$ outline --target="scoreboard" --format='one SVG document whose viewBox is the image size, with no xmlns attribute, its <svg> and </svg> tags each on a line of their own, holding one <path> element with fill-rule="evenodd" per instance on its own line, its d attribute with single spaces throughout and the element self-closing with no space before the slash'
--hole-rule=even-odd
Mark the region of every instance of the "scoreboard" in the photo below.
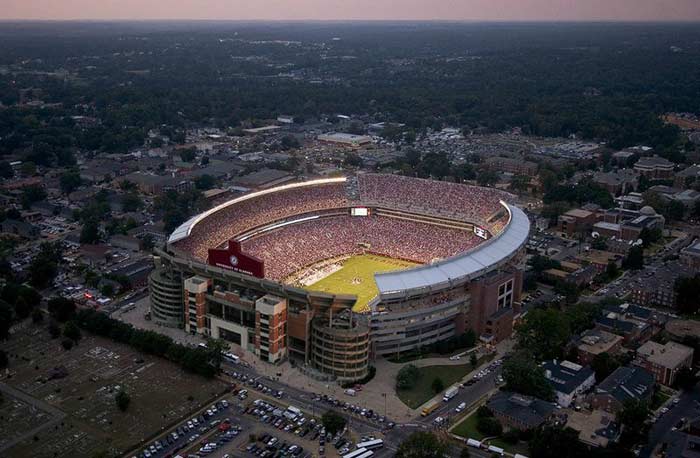
<svg viewBox="0 0 700 458">
<path fill-rule="evenodd" d="M 351 208 L 351 215 L 354 216 L 369 216 L 370 214 L 370 209 L 366 207 L 355 207 Z"/>
</svg>

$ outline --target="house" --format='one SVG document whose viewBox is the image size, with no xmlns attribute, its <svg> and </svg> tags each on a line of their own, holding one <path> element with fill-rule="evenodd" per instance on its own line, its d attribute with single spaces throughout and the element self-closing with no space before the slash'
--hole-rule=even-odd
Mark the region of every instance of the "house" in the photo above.
<svg viewBox="0 0 700 458">
<path fill-rule="evenodd" d="M 604 353 L 612 355 L 618 354 L 622 347 L 623 338 L 622 337 L 598 328 L 584 331 L 576 341 L 577 345 L 578 361 L 580 365 L 589 365 L 597 355 Z"/>
<path fill-rule="evenodd" d="M 504 391 L 500 391 L 491 398 L 487 403 L 487 407 L 502 424 L 514 429 L 524 430 L 528 430 L 536 428 L 544 423 L 555 411 L 555 407 L 552 403 L 536 398 L 508 392 Z"/>
<path fill-rule="evenodd" d="M 41 230 L 36 226 L 28 222 L 11 219 L 6 219 L 0 223 L 0 233 L 5 234 L 10 234 L 15 236 L 30 239 L 38 238 Z"/>
<path fill-rule="evenodd" d="M 590 398 L 591 405 L 596 409 L 602 409 L 609 412 L 615 413 L 621 410 L 627 400 L 638 400 L 649 401 L 654 393 L 655 380 L 654 375 L 642 368 L 633 366 L 622 366 L 618 368 L 597 386 Z"/>
<path fill-rule="evenodd" d="M 691 368 L 694 350 L 691 348 L 672 341 L 662 344 L 650 341 L 640 347 L 637 351 L 637 355 L 633 362 L 633 364 L 643 368 L 653 374 L 658 383 L 669 386 L 673 385 L 680 370 L 684 368 Z"/>
<path fill-rule="evenodd" d="M 542 366 L 545 372 L 545 376 L 554 389 L 558 405 L 565 407 L 569 407 L 576 397 L 576 396 L 590 389 L 595 383 L 595 372 L 588 366 L 584 366 L 568 361 L 559 361 L 555 359 L 553 360 L 544 362 Z"/>
</svg>

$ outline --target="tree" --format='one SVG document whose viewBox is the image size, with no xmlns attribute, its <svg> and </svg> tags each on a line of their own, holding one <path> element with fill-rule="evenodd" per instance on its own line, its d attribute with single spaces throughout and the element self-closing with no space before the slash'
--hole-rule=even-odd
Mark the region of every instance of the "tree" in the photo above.
<svg viewBox="0 0 700 458">
<path fill-rule="evenodd" d="M 337 412 L 332 410 L 327 410 L 322 416 L 321 420 L 323 425 L 330 434 L 334 435 L 340 431 L 345 427 L 346 423 L 346 419 L 342 415 Z"/>
<path fill-rule="evenodd" d="M 155 245 L 155 242 L 153 237 L 151 234 L 147 234 L 143 236 L 142 241 L 144 251 L 149 251 L 153 249 Z"/>
<path fill-rule="evenodd" d="M 686 314 L 694 314 L 698 312 L 700 308 L 700 301 L 697 300 L 700 296 L 700 274 L 698 274 L 693 277 L 680 277 L 675 280 L 674 285 L 674 290 L 676 294 L 676 306 L 681 313 Z"/>
<path fill-rule="evenodd" d="M 33 324 L 38 324 L 42 322 L 43 322 L 44 316 L 43 312 L 38 308 L 34 308 L 34 309 L 31 316 Z"/>
<path fill-rule="evenodd" d="M 481 186 L 491 186 L 495 185 L 498 181 L 499 176 L 498 173 L 489 169 L 483 169 L 478 173 L 477 178 L 477 183 Z"/>
<path fill-rule="evenodd" d="M 99 223 L 94 219 L 89 219 L 83 223 L 80 235 L 80 242 L 84 244 L 94 244 L 99 242 L 100 238 Z"/>
<path fill-rule="evenodd" d="M 128 192 L 122 196 L 121 200 L 122 210 L 125 212 L 133 212 L 139 210 L 143 206 L 143 202 L 139 196 L 134 192 Z"/>
<path fill-rule="evenodd" d="M 213 188 L 216 184 L 216 179 L 212 176 L 207 174 L 203 174 L 195 179 L 195 185 L 196 189 L 201 190 L 207 190 Z"/>
<path fill-rule="evenodd" d="M 663 214 L 671 220 L 675 221 L 679 221 L 683 219 L 685 212 L 685 208 L 682 202 L 675 200 L 671 200 L 664 209 Z"/>
<path fill-rule="evenodd" d="M 644 265 L 644 261 L 643 248 L 640 246 L 633 246 L 629 251 L 626 258 L 625 257 L 622 264 L 624 268 L 634 270 L 639 270 L 643 269 Z"/>
<path fill-rule="evenodd" d="M 460 458 L 470 458 L 470 450 L 467 448 L 469 447 L 463 447 L 460 452 Z"/>
<path fill-rule="evenodd" d="M 579 432 L 571 428 L 564 428 L 557 426 L 546 426 L 535 431 L 529 443 L 530 456 L 533 458 L 587 458 L 588 452 L 581 442 L 578 440 Z"/>
<path fill-rule="evenodd" d="M 18 319 L 23 319 L 27 318 L 31 314 L 32 308 L 26 301 L 23 297 L 19 297 L 15 304 L 15 313 Z"/>
<path fill-rule="evenodd" d="M 477 422 L 477 430 L 486 436 L 491 437 L 495 436 L 499 436 L 503 433 L 503 428 L 499 421 L 494 417 L 478 417 Z"/>
<path fill-rule="evenodd" d="M 395 454 L 395 458 L 441 458 L 447 455 L 447 446 L 432 432 L 413 432 L 409 437 L 400 444 Z"/>
<path fill-rule="evenodd" d="M 623 409 L 618 412 L 617 417 L 617 422 L 623 425 L 623 432 L 620 439 L 620 445 L 632 446 L 644 438 L 648 431 L 648 426 L 646 423 L 650 410 L 647 402 L 643 400 L 629 399 L 623 403 Z"/>
<path fill-rule="evenodd" d="M 48 301 L 48 310 L 51 315 L 55 319 L 60 322 L 64 322 L 71 318 L 75 313 L 76 307 L 75 302 L 71 299 L 59 296 L 53 298 Z"/>
<path fill-rule="evenodd" d="M 4 350 L 0 350 L 0 369 L 4 369 L 8 366 L 9 362 L 8 356 Z"/>
<path fill-rule="evenodd" d="M 470 355 L 470 363 L 472 367 L 472 368 L 476 368 L 478 363 L 478 360 L 475 352 L 472 352 Z"/>
<path fill-rule="evenodd" d="M 55 321 L 51 321 L 49 324 L 48 329 L 50 335 L 52 339 L 54 339 L 60 336 L 61 332 L 61 330 L 57 323 Z"/>
<path fill-rule="evenodd" d="M 69 194 L 81 186 L 82 180 L 80 173 L 77 169 L 72 169 L 62 174 L 59 180 L 60 188 L 64 194 Z"/>
<path fill-rule="evenodd" d="M 63 333 L 64 337 L 68 338 L 74 341 L 74 342 L 78 342 L 82 337 L 80 329 L 74 321 L 68 321 L 64 327 Z"/>
<path fill-rule="evenodd" d="M 13 310 L 11 306 L 5 301 L 0 299 L 0 340 L 6 340 L 9 336 L 9 330 L 11 326 L 12 322 L 13 314 Z"/>
<path fill-rule="evenodd" d="M 179 153 L 180 157 L 183 162 L 193 162 L 196 157 L 196 149 L 192 148 L 184 148 L 186 149 L 181 149 Z"/>
<path fill-rule="evenodd" d="M 677 372 L 675 383 L 676 387 L 684 391 L 692 391 L 695 386 L 698 382 L 698 378 L 695 372 L 692 368 L 688 367 L 683 367 Z"/>
<path fill-rule="evenodd" d="M 12 178 L 14 175 L 14 171 L 11 165 L 8 161 L 0 161 L 0 178 Z"/>
<path fill-rule="evenodd" d="M 541 360 L 557 358 L 561 358 L 571 335 L 570 325 L 566 316 L 558 310 L 549 308 L 551 309 L 539 309 L 531 310 L 526 316 L 522 324 L 517 327 L 517 335 L 519 347 L 530 351 L 536 359 Z"/>
<path fill-rule="evenodd" d="M 115 397 L 115 402 L 118 408 L 123 412 L 127 410 L 131 400 L 129 395 L 124 389 L 120 389 Z"/>
<path fill-rule="evenodd" d="M 438 377 L 437 377 L 433 379 L 431 386 L 431 387 L 434 393 L 438 393 L 444 390 L 445 387 L 442 379 Z"/>
<path fill-rule="evenodd" d="M 545 400 L 549 400 L 553 399 L 553 388 L 545 376 L 544 371 L 531 354 L 521 350 L 515 353 L 503 363 L 503 376 L 506 383 L 506 390 L 540 398 Z"/>
<path fill-rule="evenodd" d="M 595 373 L 596 382 L 600 383 L 621 365 L 613 356 L 606 352 L 602 352 L 594 356 L 591 362 L 591 367 Z"/>
<path fill-rule="evenodd" d="M 34 203 L 42 201 L 47 197 L 46 190 L 45 192 L 44 188 L 38 185 L 33 185 L 22 188 L 22 192 L 21 199 L 22 205 L 26 210 Z"/>
<path fill-rule="evenodd" d="M 396 388 L 399 390 L 405 390 L 413 388 L 417 382 L 420 376 L 420 372 L 416 366 L 412 364 L 407 364 L 401 368 L 397 374 L 396 379 Z"/>
<path fill-rule="evenodd" d="M 530 179 L 527 175 L 517 174 L 512 177 L 510 184 L 510 189 L 518 193 L 523 192 L 528 190 L 530 183 Z"/>
<path fill-rule="evenodd" d="M 68 351 L 69 350 L 74 346 L 74 342 L 73 340 L 68 338 L 64 338 L 61 342 L 62 347 L 66 350 Z"/>
</svg>

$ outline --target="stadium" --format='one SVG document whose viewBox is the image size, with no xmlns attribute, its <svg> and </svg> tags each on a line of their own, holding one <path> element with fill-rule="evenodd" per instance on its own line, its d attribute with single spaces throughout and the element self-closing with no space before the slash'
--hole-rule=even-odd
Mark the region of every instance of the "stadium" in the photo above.
<svg viewBox="0 0 700 458">
<path fill-rule="evenodd" d="M 521 274 L 513 265 L 527 240 L 530 225 L 527 216 L 513 204 L 511 195 L 495 189 L 393 175 L 367 174 L 312 180 L 248 193 L 191 218 L 172 233 L 163 249 L 157 250 L 157 268 L 150 277 L 151 309 L 153 319 L 163 324 L 226 340 L 273 364 L 288 358 L 315 376 L 342 381 L 363 379 L 372 359 L 378 356 L 398 354 L 456 336 L 471 328 L 487 342 L 495 342 L 510 333 L 521 290 Z"/>
</svg>

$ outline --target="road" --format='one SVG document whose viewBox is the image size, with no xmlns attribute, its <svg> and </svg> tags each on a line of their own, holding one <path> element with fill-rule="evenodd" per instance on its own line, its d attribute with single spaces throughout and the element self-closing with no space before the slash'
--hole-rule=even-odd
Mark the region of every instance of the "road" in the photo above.
<svg viewBox="0 0 700 458">
<path fill-rule="evenodd" d="M 657 422 L 653 424 L 649 433 L 648 442 L 641 451 L 639 456 L 643 458 L 650 457 L 655 447 L 667 441 L 672 433 L 672 429 L 682 418 L 691 419 L 697 418 L 700 414 L 700 389 L 697 384 L 691 392 L 682 392 L 679 398 L 680 400 L 675 406 L 669 404 L 670 410 L 665 414 L 661 416 Z"/>
</svg>

